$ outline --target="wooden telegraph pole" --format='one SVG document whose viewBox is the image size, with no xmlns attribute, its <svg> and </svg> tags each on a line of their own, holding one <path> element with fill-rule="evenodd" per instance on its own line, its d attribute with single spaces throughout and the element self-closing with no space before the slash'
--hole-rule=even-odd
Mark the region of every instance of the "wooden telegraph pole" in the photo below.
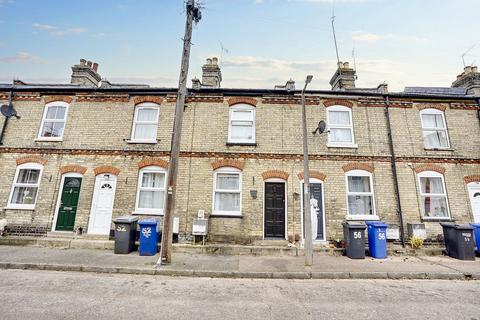
<svg viewBox="0 0 480 320">
<path fill-rule="evenodd" d="M 176 184 L 177 178 L 180 149 L 182 123 L 185 101 L 187 93 L 187 88 L 186 88 L 189 64 L 190 53 L 193 21 L 199 22 L 201 18 L 201 13 L 199 9 L 195 4 L 195 0 L 187 0 L 186 9 L 187 18 L 186 23 L 181 67 L 176 104 L 174 125 L 171 144 L 171 150 L 168 174 L 168 184 L 163 223 L 160 256 L 159 260 L 156 264 L 167 264 L 171 262 L 172 241 L 173 235 L 172 231 L 173 225 L 173 211 L 175 207 Z"/>
</svg>

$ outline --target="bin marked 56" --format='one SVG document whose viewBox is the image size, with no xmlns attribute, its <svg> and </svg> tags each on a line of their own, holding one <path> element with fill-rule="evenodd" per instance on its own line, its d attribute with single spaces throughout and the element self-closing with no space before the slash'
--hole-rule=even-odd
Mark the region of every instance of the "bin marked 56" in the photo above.
<svg viewBox="0 0 480 320">
<path fill-rule="evenodd" d="M 361 239 L 362 237 L 362 232 L 358 231 L 357 232 L 353 232 L 353 235 L 354 239 Z"/>
<path fill-rule="evenodd" d="M 386 238 L 386 236 L 385 232 L 379 232 L 378 235 L 378 240 L 385 240 Z"/>
</svg>

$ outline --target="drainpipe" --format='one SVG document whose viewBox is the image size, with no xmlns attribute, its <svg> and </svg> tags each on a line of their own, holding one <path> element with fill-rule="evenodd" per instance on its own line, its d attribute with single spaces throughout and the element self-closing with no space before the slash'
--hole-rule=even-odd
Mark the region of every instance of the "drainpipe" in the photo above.
<svg viewBox="0 0 480 320">
<path fill-rule="evenodd" d="M 476 100 L 477 104 L 477 109 L 478 107 L 477 112 L 477 117 L 479 121 L 479 125 L 480 123 L 480 98 L 479 96 Z"/>
<path fill-rule="evenodd" d="M 405 237 L 403 219 L 400 196 L 398 180 L 397 172 L 396 167 L 396 158 L 394 150 L 392 133 L 391 128 L 391 123 L 389 109 L 390 104 L 389 101 L 389 96 L 384 95 L 384 101 L 385 105 L 384 112 L 386 119 L 387 129 L 388 133 L 389 147 L 391 156 L 390 159 L 394 185 L 394 190 L 396 198 L 397 206 L 397 213 L 399 218 L 400 230 L 400 237 L 402 245 L 405 249 Z"/>
<path fill-rule="evenodd" d="M 3 144 L 3 138 L 7 127 L 8 121 L 10 117 L 11 116 L 5 116 L 5 119 L 3 123 L 2 129 L 0 135 L 0 146 L 4 145 Z M 10 105 L 12 101 L 12 97 L 13 93 L 12 94 L 13 89 L 12 89 L 9 94 L 9 105 Z"/>
</svg>

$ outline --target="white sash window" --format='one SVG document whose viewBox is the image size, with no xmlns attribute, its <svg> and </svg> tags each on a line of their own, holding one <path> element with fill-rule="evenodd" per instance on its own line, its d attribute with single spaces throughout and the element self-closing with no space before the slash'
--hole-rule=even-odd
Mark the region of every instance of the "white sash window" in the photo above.
<svg viewBox="0 0 480 320">
<path fill-rule="evenodd" d="M 131 142 L 148 143 L 157 143 L 157 132 L 159 113 L 159 109 L 158 105 L 151 103 L 143 103 L 136 106 L 135 111 L 132 133 Z"/>
<path fill-rule="evenodd" d="M 224 215 L 241 215 L 241 198 L 242 194 L 241 189 L 241 173 L 238 169 L 230 168 L 221 168 L 214 173 L 213 209 L 213 214 Z"/>
<path fill-rule="evenodd" d="M 230 107 L 229 116 L 229 130 L 228 143 L 255 143 L 255 108 L 252 106 L 244 104 L 238 104 Z"/>
<path fill-rule="evenodd" d="M 46 104 L 38 137 L 39 141 L 40 140 L 62 141 L 66 122 L 68 107 L 68 103 L 60 101 L 57 101 Z"/>
<path fill-rule="evenodd" d="M 15 175 L 11 190 L 8 204 L 8 208 L 23 209 L 34 209 L 35 207 L 43 166 L 36 163 L 28 163 L 17 166 Z"/>
<path fill-rule="evenodd" d="M 448 135 L 448 131 L 446 126 L 445 117 L 444 113 L 440 110 L 434 109 L 426 109 L 421 111 L 420 115 L 421 115 L 422 130 L 423 134 L 425 148 L 437 149 L 438 148 L 448 148 L 450 147 Z"/>
<path fill-rule="evenodd" d="M 135 213 L 154 214 L 163 214 L 166 188 L 166 171 L 162 168 L 154 166 L 149 166 L 140 170 L 139 175 L 137 192 L 136 207 Z"/>
</svg>

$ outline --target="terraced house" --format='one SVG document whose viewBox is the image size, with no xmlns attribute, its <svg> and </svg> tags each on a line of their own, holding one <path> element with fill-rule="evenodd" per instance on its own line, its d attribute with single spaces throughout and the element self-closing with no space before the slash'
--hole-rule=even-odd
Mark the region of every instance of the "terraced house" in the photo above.
<svg viewBox="0 0 480 320">
<path fill-rule="evenodd" d="M 0 218 L 7 219 L 7 233 L 45 235 L 49 232 L 82 232 L 88 235 L 110 235 L 113 217 L 125 214 L 161 218 L 163 213 L 176 95 L 176 89 L 133 85 L 120 85 L 101 80 L 96 64 L 83 60 L 72 68 L 71 83 L 62 85 L 30 84 L 18 81 L 0 86 L 0 103 L 8 105 L 9 97 L 20 118 L 5 118 L 0 150 Z M 392 225 L 400 225 L 400 239 L 408 224 L 424 224 L 429 238 L 434 239 L 441 233 L 439 221 L 480 222 L 480 122 L 479 118 L 480 72 L 468 66 L 449 88 L 428 88 L 408 87 L 402 92 L 388 92 L 386 84 L 375 88 L 355 88 L 355 71 L 341 62 L 331 80 L 332 90 L 306 92 L 308 127 L 313 131 L 321 119 L 327 122 L 327 134 L 309 134 L 311 190 L 318 203 L 314 225 L 315 241 L 321 243 L 341 237 L 342 222 L 346 220 L 382 220 Z M 179 239 L 191 238 L 193 220 L 202 209 L 209 221 L 208 241 L 244 243 L 274 239 L 302 241 L 302 193 L 303 171 L 300 93 L 291 82 L 273 89 L 242 89 L 220 88 L 222 76 L 216 59 L 208 59 L 203 68 L 202 80 L 194 79 L 185 106 L 175 217 L 179 218 Z"/>
</svg>

